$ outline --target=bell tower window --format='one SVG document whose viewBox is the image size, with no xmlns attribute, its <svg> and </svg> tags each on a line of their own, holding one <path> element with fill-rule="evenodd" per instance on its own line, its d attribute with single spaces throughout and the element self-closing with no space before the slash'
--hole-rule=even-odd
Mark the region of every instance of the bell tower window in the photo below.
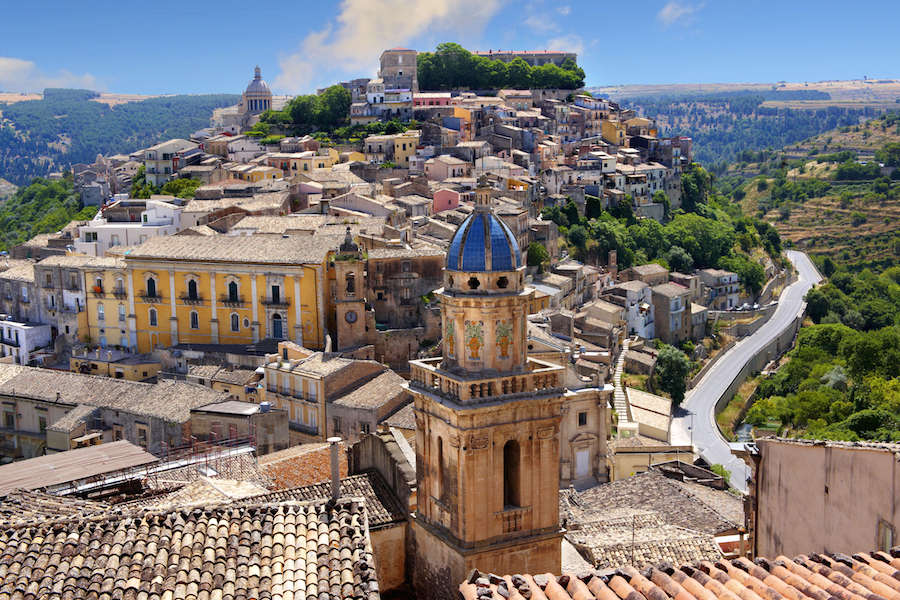
<svg viewBox="0 0 900 600">
<path fill-rule="evenodd" d="M 517 507 L 521 506 L 520 449 L 518 442 L 514 440 L 508 440 L 503 447 L 503 493 L 504 507 Z"/>
</svg>

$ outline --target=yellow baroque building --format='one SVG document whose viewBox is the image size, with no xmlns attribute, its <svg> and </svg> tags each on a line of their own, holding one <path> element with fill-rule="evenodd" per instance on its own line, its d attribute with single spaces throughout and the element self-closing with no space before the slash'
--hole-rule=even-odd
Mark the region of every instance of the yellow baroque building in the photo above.
<svg viewBox="0 0 900 600">
<path fill-rule="evenodd" d="M 220 236 L 173 236 L 153 238 L 124 254 L 128 302 L 129 346 L 139 352 L 151 352 L 155 347 L 182 344 L 246 344 L 268 338 L 288 339 L 308 348 L 324 347 L 326 301 L 325 284 L 327 257 L 332 244 L 318 236 L 292 236 L 272 235 Z"/>
</svg>

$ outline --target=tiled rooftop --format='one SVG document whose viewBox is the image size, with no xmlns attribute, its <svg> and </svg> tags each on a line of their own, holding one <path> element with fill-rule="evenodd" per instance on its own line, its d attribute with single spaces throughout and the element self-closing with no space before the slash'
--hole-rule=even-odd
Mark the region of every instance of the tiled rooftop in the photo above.
<svg viewBox="0 0 900 600">
<path fill-rule="evenodd" d="M 0 533 L 0 600 L 35 598 L 157 599 L 242 598 L 345 598 L 377 600 L 379 596 L 365 509 L 360 501 L 348 498 L 333 504 L 322 502 L 227 506 L 138 514 L 123 517 L 118 515 L 18 527 Z"/>
<path fill-rule="evenodd" d="M 566 490 L 560 493 L 560 514 L 577 523 L 588 523 L 602 518 L 615 508 L 659 513 L 669 524 L 713 535 L 730 532 L 743 524 L 743 520 L 735 523 L 699 496 L 691 493 L 676 482 L 655 471 L 649 471 L 634 476 L 595 486 L 581 492 Z M 729 494 L 725 490 L 717 494 Z"/>
<path fill-rule="evenodd" d="M 396 397 L 407 393 L 403 386 L 406 380 L 389 369 L 374 378 L 353 390 L 334 399 L 332 403 L 343 406 L 358 408 L 376 408 L 393 402 Z"/>
<path fill-rule="evenodd" d="M 328 236 L 336 239 L 324 239 L 320 236 L 300 235 L 287 236 L 277 235 L 258 234 L 249 236 L 164 236 L 151 238 L 128 254 L 126 260 L 146 258 L 191 261 L 236 262 L 251 262 L 259 264 L 318 264 L 323 262 L 329 250 L 339 244 L 337 236 Z"/>
<path fill-rule="evenodd" d="M 197 385 L 169 380 L 162 380 L 155 384 L 142 383 L 113 378 L 37 368 L 23 368 L 12 365 L 0 364 L 0 392 L 13 395 L 17 394 L 42 399 L 46 401 L 102 407 L 125 411 L 133 414 L 159 418 L 174 423 L 183 423 L 191 417 L 189 409 L 225 399 L 226 394 Z M 1 373 L 10 370 L 14 375 L 4 380 Z"/>
<path fill-rule="evenodd" d="M 772 559 L 760 558 L 753 562 L 746 558 L 707 560 L 679 566 L 666 565 L 639 570 L 623 561 L 618 568 L 600 571 L 584 576 L 544 574 L 500 576 L 483 574 L 476 570 L 458 587 L 464 600 L 588 600 L 594 598 L 605 600 L 788 600 L 870 599 L 897 598 L 900 588 L 900 551 L 896 548 L 889 553 L 856 554 L 852 556 L 815 554 L 793 557 L 779 556 Z"/>
<path fill-rule="evenodd" d="M 405 520 L 408 515 L 401 508 L 387 484 L 377 471 L 371 470 L 364 473 L 341 478 L 340 498 L 350 497 L 364 500 L 369 527 L 373 529 L 390 525 Z M 328 499 L 331 494 L 331 481 L 327 480 L 311 485 L 273 492 L 245 500 L 247 504 L 292 501 L 302 501 Z"/>
<path fill-rule="evenodd" d="M 330 454 L 329 443 L 308 443 L 275 452 L 259 457 L 259 468 L 272 482 L 270 489 L 281 490 L 319 483 L 330 479 Z M 345 451 L 341 443 L 339 469 L 342 477 L 346 476 L 349 471 Z"/>
<path fill-rule="evenodd" d="M 642 511 L 635 512 L 586 524 L 567 532 L 566 537 L 582 554 L 585 558 L 597 568 L 608 568 L 623 564 L 630 564 L 640 568 L 666 563 L 684 563 L 707 559 L 715 560 L 722 557 L 722 553 L 712 535 L 702 533 L 666 523 L 658 513 Z"/>
<path fill-rule="evenodd" d="M 0 529 L 30 524 L 49 520 L 98 514 L 108 509 L 108 505 L 104 503 L 81 500 L 76 498 L 59 496 L 37 491 L 16 490 L 7 495 L 0 503 Z"/>
</svg>

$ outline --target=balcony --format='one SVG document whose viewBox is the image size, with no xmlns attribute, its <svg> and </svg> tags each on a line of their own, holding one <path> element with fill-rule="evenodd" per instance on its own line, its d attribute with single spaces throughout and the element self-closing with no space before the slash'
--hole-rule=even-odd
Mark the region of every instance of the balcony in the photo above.
<svg viewBox="0 0 900 600">
<path fill-rule="evenodd" d="M 127 293 L 125 289 L 123 288 L 114 288 L 111 293 L 113 297 L 114 297 L 118 299 L 123 299 L 127 297 Z"/>
<path fill-rule="evenodd" d="M 241 308 L 245 306 L 246 302 L 243 296 L 237 295 L 239 296 L 220 295 L 219 299 L 219 303 L 226 307 L 233 308 Z"/>
<path fill-rule="evenodd" d="M 105 293 L 103 288 L 104 287 L 96 285 L 92 287 L 92 292 L 95 297 L 99 297 L 100 298 L 104 297 Z"/>
<path fill-rule="evenodd" d="M 271 307 L 276 308 L 288 308 L 290 305 L 290 299 L 286 297 L 274 299 L 263 296 L 260 299 L 261 304 Z"/>
<path fill-rule="evenodd" d="M 563 381 L 564 367 L 548 362 L 532 358 L 526 359 L 526 371 L 518 374 L 480 379 L 473 379 L 439 370 L 442 358 L 427 359 L 410 361 L 411 376 L 409 384 L 412 388 L 440 396 L 459 403 L 476 404 L 490 402 L 501 398 L 532 397 L 537 394 L 561 393 L 563 389 Z"/>
<path fill-rule="evenodd" d="M 204 301 L 203 297 L 199 295 L 192 296 L 186 295 L 180 295 L 179 298 L 183 304 L 190 305 L 203 305 Z"/>
<path fill-rule="evenodd" d="M 2 337 L 0 340 L 0 344 L 17 348 L 19 348 L 21 343 L 13 338 Z"/>
<path fill-rule="evenodd" d="M 19 300 L 20 303 L 25 305 L 29 305 L 31 302 L 30 298 L 24 297 L 20 297 Z"/>
<path fill-rule="evenodd" d="M 148 295 L 146 291 L 144 291 L 139 296 L 142 301 L 146 303 L 159 303 L 162 301 L 162 297 L 158 294 Z"/>
</svg>

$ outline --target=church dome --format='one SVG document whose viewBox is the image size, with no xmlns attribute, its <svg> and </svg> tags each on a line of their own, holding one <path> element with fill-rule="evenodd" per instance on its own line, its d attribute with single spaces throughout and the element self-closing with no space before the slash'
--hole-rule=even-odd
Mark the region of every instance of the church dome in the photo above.
<svg viewBox="0 0 900 600">
<path fill-rule="evenodd" d="M 245 94 L 257 94 L 272 95 L 268 85 L 261 77 L 261 70 L 258 65 L 255 69 L 254 77 L 248 85 L 245 91 Z"/>
<path fill-rule="evenodd" d="M 513 271 L 521 266 L 521 254 L 515 237 L 509 227 L 490 210 L 481 210 L 479 206 L 460 226 L 451 241 L 447 255 L 446 270 L 469 272 L 484 272 Z"/>
</svg>

